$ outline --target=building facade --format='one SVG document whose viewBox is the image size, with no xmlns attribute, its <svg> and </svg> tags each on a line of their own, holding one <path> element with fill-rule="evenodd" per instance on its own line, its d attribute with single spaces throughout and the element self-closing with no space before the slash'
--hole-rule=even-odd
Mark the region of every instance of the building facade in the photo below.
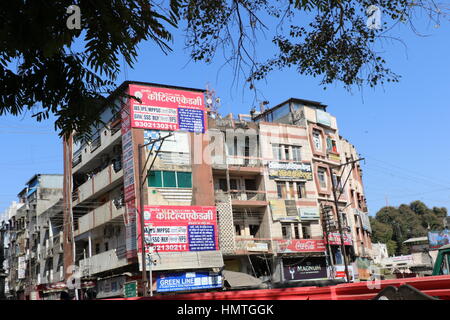
<svg viewBox="0 0 450 320">
<path fill-rule="evenodd" d="M 299 99 L 290 99 L 272 108 L 245 115 L 223 117 L 212 111 L 203 90 L 138 82 L 125 82 L 109 97 L 114 109 L 107 105 L 101 119 L 107 125 L 93 129 L 91 142 L 79 143 L 75 135 L 65 143 L 64 194 L 57 217 L 62 215 L 64 260 L 63 269 L 65 280 L 77 275 L 83 282 L 95 281 L 97 298 L 124 296 L 124 287 L 133 282 L 142 283 L 144 265 L 151 279 L 149 289 L 154 293 L 246 287 L 223 276 L 223 270 L 244 273 L 259 279 L 267 287 L 310 281 L 327 281 L 343 278 L 345 258 L 353 279 L 367 280 L 371 253 L 370 230 L 358 154 L 354 146 L 340 136 L 336 119 L 326 111 L 326 106 L 317 102 Z M 52 260 L 53 272 L 61 270 L 61 265 Z M 45 214 L 50 216 L 58 210 L 49 208 Z M 343 240 L 339 229 L 339 220 L 343 231 Z M 335 192 L 338 199 L 338 209 L 335 204 Z M 172 283 L 184 283 L 176 287 Z"/>
<path fill-rule="evenodd" d="M 53 251 L 53 244 L 61 239 L 62 234 L 54 232 L 62 228 L 61 222 L 51 221 L 48 211 L 61 205 L 62 193 L 62 175 L 54 174 L 36 174 L 26 183 L 26 187 L 18 194 L 19 202 L 13 202 L 8 210 L 8 236 L 7 240 L 8 248 L 7 252 L 8 272 L 7 280 L 8 286 L 7 296 L 17 299 L 40 299 L 40 286 L 49 284 L 60 279 L 63 250 Z"/>
</svg>

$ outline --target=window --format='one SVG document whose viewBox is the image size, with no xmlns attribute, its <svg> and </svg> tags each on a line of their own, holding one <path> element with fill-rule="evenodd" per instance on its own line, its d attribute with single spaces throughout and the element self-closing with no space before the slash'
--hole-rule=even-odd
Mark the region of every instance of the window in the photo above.
<svg viewBox="0 0 450 320">
<path fill-rule="evenodd" d="M 249 229 L 250 233 L 251 236 L 256 237 L 257 234 L 259 230 L 260 226 L 258 225 L 249 225 Z"/>
<path fill-rule="evenodd" d="M 294 225 L 295 239 L 300 239 L 299 227 L 298 224 L 296 224 Z"/>
<path fill-rule="evenodd" d="M 238 180 L 236 179 L 230 179 L 230 189 L 233 190 L 238 190 Z"/>
<path fill-rule="evenodd" d="M 311 239 L 311 227 L 310 223 L 303 222 L 302 225 L 303 240 L 304 239 Z"/>
<path fill-rule="evenodd" d="M 219 179 L 219 190 L 225 191 L 229 191 L 227 189 L 227 184 L 226 179 Z"/>
<path fill-rule="evenodd" d="M 237 152 L 238 148 L 238 143 L 236 135 L 233 140 L 233 155 L 236 156 L 239 154 Z"/>
<path fill-rule="evenodd" d="M 282 224 L 282 236 L 284 240 L 290 240 L 291 238 L 292 229 L 291 228 L 291 224 Z"/>
<path fill-rule="evenodd" d="M 192 176 L 190 172 L 177 172 L 177 180 L 178 188 L 192 188 Z"/>
<path fill-rule="evenodd" d="M 322 189 L 326 189 L 327 187 L 326 177 L 326 173 L 325 169 L 319 169 L 318 172 L 318 177 L 320 186 Z"/>
<path fill-rule="evenodd" d="M 235 227 L 235 235 L 237 236 L 241 236 L 242 234 L 242 230 L 240 225 L 236 224 Z"/>
<path fill-rule="evenodd" d="M 95 253 L 98 254 L 100 253 L 100 245 L 98 242 L 95 246 Z"/>
<path fill-rule="evenodd" d="M 284 149 L 284 159 L 286 160 L 290 160 L 289 151 L 289 146 L 286 146 L 285 144 Z"/>
<path fill-rule="evenodd" d="M 151 187 L 179 188 L 192 188 L 192 176 L 191 172 L 162 171 L 150 171 L 148 179 L 148 186 Z"/>
<path fill-rule="evenodd" d="M 297 196 L 299 199 L 302 198 L 306 198 L 306 190 L 305 183 L 301 182 L 297 182 Z"/>
<path fill-rule="evenodd" d="M 278 198 L 282 199 L 285 198 L 286 198 L 286 183 L 283 181 L 277 181 L 277 190 Z"/>
<path fill-rule="evenodd" d="M 319 151 L 322 151 L 322 137 L 319 131 L 313 131 L 313 140 L 315 149 Z"/>
<path fill-rule="evenodd" d="M 295 189 L 294 184 L 293 182 L 289 182 L 289 189 L 290 199 L 293 200 L 295 199 L 296 190 Z"/>
<path fill-rule="evenodd" d="M 278 144 L 272 144 L 273 158 L 276 160 L 280 160 L 282 159 L 281 150 L 281 146 Z"/>
<path fill-rule="evenodd" d="M 106 242 L 104 243 L 105 251 L 108 251 L 109 250 L 109 246 L 108 242 Z"/>
<path fill-rule="evenodd" d="M 295 162 L 300 162 L 301 160 L 301 147 L 297 146 L 292 146 L 292 160 L 297 161 Z"/>
</svg>

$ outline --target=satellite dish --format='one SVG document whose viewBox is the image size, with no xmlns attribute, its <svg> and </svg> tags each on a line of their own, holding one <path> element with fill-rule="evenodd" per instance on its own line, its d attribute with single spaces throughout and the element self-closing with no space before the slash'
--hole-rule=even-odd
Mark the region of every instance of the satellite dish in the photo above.
<svg viewBox="0 0 450 320">
<path fill-rule="evenodd" d="M 220 103 L 220 98 L 218 98 L 220 97 L 216 98 L 216 103 Z"/>
<path fill-rule="evenodd" d="M 207 104 L 212 104 L 212 102 L 213 102 L 211 98 L 209 98 L 206 100 Z"/>
</svg>

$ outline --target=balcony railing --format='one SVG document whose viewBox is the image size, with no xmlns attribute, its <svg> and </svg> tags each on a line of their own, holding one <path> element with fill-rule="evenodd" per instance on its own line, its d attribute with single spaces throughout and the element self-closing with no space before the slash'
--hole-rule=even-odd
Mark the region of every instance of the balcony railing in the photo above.
<svg viewBox="0 0 450 320">
<path fill-rule="evenodd" d="M 80 260 L 79 264 L 81 271 L 83 275 L 90 275 L 106 271 L 111 270 L 124 266 L 128 264 L 126 257 L 126 250 L 125 246 L 121 246 L 116 249 L 109 250 L 85 259 Z"/>
<path fill-rule="evenodd" d="M 266 195 L 264 191 L 250 190 L 232 190 L 231 189 L 230 194 L 232 200 L 253 201 L 266 201 Z"/>
<path fill-rule="evenodd" d="M 227 164 L 231 166 L 255 167 L 259 167 L 262 166 L 262 162 L 260 158 L 253 157 L 237 156 L 227 156 Z"/>
</svg>

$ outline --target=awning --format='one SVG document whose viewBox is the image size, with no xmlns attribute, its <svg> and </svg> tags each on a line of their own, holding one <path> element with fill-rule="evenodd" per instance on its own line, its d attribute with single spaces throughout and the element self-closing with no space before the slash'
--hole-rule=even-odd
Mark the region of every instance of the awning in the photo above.
<svg viewBox="0 0 450 320">
<path fill-rule="evenodd" d="M 228 282 L 229 286 L 232 288 L 255 287 L 259 287 L 262 286 L 263 282 L 259 279 L 245 273 L 238 272 L 226 270 L 225 269 L 222 273 L 223 276 L 225 281 Z"/>
</svg>

